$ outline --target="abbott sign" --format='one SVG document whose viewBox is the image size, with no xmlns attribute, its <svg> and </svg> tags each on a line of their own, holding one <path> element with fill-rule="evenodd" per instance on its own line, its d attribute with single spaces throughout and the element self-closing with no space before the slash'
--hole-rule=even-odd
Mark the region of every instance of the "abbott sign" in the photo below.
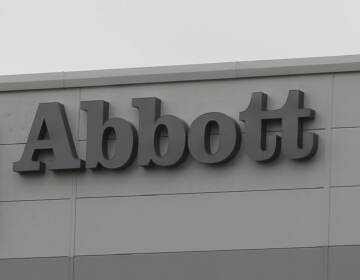
<svg viewBox="0 0 360 280">
<path fill-rule="evenodd" d="M 94 169 L 98 168 L 119 169 L 126 168 L 137 157 L 138 165 L 146 167 L 154 165 L 168 167 L 178 165 L 187 157 L 188 153 L 196 160 L 205 164 L 219 164 L 230 160 L 238 153 L 242 142 L 247 155 L 254 160 L 262 162 L 274 160 L 281 152 L 290 159 L 298 160 L 311 158 L 316 152 L 318 145 L 318 137 L 315 133 L 303 132 L 302 124 L 305 119 L 315 119 L 315 111 L 304 107 L 304 93 L 299 90 L 290 90 L 286 102 L 282 108 L 275 110 L 267 110 L 267 94 L 259 92 L 253 93 L 250 103 L 247 109 L 239 114 L 239 120 L 245 123 L 245 131 L 242 137 L 238 122 L 225 114 L 218 112 L 212 112 L 201 115 L 194 120 L 189 127 L 182 119 L 172 115 L 161 115 L 161 100 L 154 97 L 132 99 L 132 106 L 138 110 L 139 116 L 139 131 L 127 120 L 120 118 L 109 118 L 109 103 L 101 100 L 85 101 L 80 102 L 80 109 L 87 112 L 87 137 L 86 160 L 79 160 L 63 104 L 57 103 L 43 103 L 39 104 L 21 159 L 13 164 L 13 170 L 20 173 L 31 172 L 41 172 L 46 169 L 53 170 L 73 170 L 85 168 Z M 210 129 L 215 125 L 219 131 L 219 142 L 216 151 L 211 151 Z M 267 133 L 267 125 L 272 122 L 281 122 L 281 136 Z M 160 131 L 167 131 L 168 145 L 164 154 L 160 153 Z M 110 132 L 115 135 L 115 152 L 112 156 L 108 155 L 108 140 Z M 39 160 L 39 154 L 46 150 L 52 152 L 53 160 Z"/>
</svg>

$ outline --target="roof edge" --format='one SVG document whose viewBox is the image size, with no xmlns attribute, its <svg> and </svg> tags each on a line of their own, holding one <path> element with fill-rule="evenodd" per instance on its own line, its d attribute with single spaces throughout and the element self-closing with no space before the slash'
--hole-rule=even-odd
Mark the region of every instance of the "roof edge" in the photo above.
<svg viewBox="0 0 360 280">
<path fill-rule="evenodd" d="M 5 91 L 31 90 L 40 89 L 53 89 L 118 85 L 189 81 L 227 79 L 261 77 L 331 73 L 352 72 L 360 71 L 360 55 L 347 55 L 345 56 L 319 57 L 287 59 L 234 62 L 182 65 L 138 68 L 96 70 L 32 74 L 10 75 L 0 76 L 0 92 Z"/>
</svg>

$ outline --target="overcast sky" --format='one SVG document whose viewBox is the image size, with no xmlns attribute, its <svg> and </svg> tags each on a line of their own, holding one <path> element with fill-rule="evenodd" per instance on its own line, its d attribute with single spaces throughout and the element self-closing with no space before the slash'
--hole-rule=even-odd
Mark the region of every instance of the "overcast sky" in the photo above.
<svg viewBox="0 0 360 280">
<path fill-rule="evenodd" d="M 360 54 L 360 0 L 221 0 L 217 1 L 203 0 L 0 0 L 0 75 L 12 74 L 115 68 L 235 61 L 353 54 Z"/>
</svg>

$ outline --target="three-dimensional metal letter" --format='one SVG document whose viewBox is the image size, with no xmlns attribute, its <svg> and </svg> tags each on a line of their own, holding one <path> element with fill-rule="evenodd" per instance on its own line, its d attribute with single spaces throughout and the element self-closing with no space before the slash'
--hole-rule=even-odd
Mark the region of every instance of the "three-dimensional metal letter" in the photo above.
<svg viewBox="0 0 360 280">
<path fill-rule="evenodd" d="M 269 161 L 275 159 L 278 155 L 280 153 L 281 141 L 280 137 L 276 135 L 267 135 L 267 122 L 270 120 L 277 120 L 281 119 L 281 111 L 277 110 L 267 111 L 267 94 L 260 92 L 256 92 L 252 94 L 250 103 L 248 107 L 245 111 L 241 112 L 239 116 L 240 120 L 245 122 L 244 144 L 246 153 L 255 161 Z"/>
<path fill-rule="evenodd" d="M 283 152 L 288 158 L 295 159 L 306 159 L 312 157 L 316 153 L 318 146 L 318 135 L 313 133 L 303 132 L 303 120 L 307 119 L 311 120 L 315 118 L 315 111 L 304 107 L 304 93 L 299 90 L 290 90 L 285 104 L 282 108 L 282 148 Z"/>
<path fill-rule="evenodd" d="M 281 109 L 273 110 L 267 110 L 267 95 L 263 93 L 253 93 L 249 107 L 245 111 L 240 113 L 240 120 L 244 121 L 246 126 L 245 139 L 245 150 L 251 158 L 257 161 L 265 161 L 274 159 L 279 154 L 282 146 L 283 153 L 289 158 L 294 159 L 306 159 L 312 157 L 316 153 L 318 146 L 318 135 L 307 132 L 303 132 L 303 121 L 306 119 L 315 119 L 315 111 L 304 107 L 304 93 L 299 90 L 290 90 L 286 101 L 284 105 Z M 281 121 L 281 125 L 282 139 L 278 136 L 267 136 L 266 128 L 268 121 Z"/>
<path fill-rule="evenodd" d="M 210 112 L 202 115 L 195 119 L 191 125 L 189 130 L 188 143 L 190 153 L 194 158 L 200 162 L 210 164 L 216 164 L 226 162 L 235 156 L 240 147 L 240 142 L 241 134 L 239 126 L 233 119 L 222 113 L 214 112 Z M 212 153 L 210 147 L 210 128 L 212 123 L 216 123 L 219 128 L 219 145 L 216 152 Z"/>
<path fill-rule="evenodd" d="M 109 119 L 109 103 L 101 100 L 95 101 L 83 101 L 80 103 L 81 109 L 87 111 L 87 141 L 86 164 L 87 168 L 95 169 L 101 166 L 110 169 L 118 169 L 127 167 L 132 162 L 136 155 L 137 145 L 137 135 L 136 130 L 130 122 L 120 118 L 113 118 Z M 108 152 L 109 134 L 113 131 L 115 135 L 115 145 L 116 149 L 115 154 L 111 157 L 109 157 Z"/>
<path fill-rule="evenodd" d="M 20 160 L 12 164 L 14 172 L 27 172 L 44 171 L 45 167 L 50 170 L 68 170 L 79 169 L 83 167 L 83 162 L 78 158 L 64 107 L 62 104 L 56 102 L 52 103 L 40 103 L 37 110 L 28 138 L 24 151 Z M 39 153 L 47 150 L 52 151 L 54 158 L 53 160 L 47 160 L 43 162 L 39 161 Z"/>
<path fill-rule="evenodd" d="M 150 98 L 134 98 L 131 105 L 139 110 L 139 137 L 138 160 L 138 164 L 141 166 L 149 166 L 153 164 L 160 166 L 173 166 L 182 162 L 185 158 L 187 154 L 187 125 L 183 120 L 171 115 L 166 115 L 160 116 L 161 106 L 161 100 L 157 98 L 152 97 Z M 165 154 L 161 156 L 159 144 L 161 135 L 160 134 L 162 129 L 166 129 L 168 134 L 168 146 Z"/>
</svg>

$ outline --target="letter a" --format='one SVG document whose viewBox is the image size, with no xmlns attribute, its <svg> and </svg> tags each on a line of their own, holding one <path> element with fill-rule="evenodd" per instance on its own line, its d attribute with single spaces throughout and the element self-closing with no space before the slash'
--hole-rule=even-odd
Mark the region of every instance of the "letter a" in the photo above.
<svg viewBox="0 0 360 280">
<path fill-rule="evenodd" d="M 62 104 L 56 102 L 52 103 L 40 103 L 37 110 L 35 118 L 30 131 L 29 137 L 20 161 L 13 163 L 13 170 L 16 172 L 27 172 L 44 171 L 45 167 L 50 170 L 70 170 L 82 168 L 84 162 L 78 159 L 64 107 Z M 53 160 L 39 161 L 39 157 L 40 151 L 50 150 L 54 156 Z"/>
</svg>

